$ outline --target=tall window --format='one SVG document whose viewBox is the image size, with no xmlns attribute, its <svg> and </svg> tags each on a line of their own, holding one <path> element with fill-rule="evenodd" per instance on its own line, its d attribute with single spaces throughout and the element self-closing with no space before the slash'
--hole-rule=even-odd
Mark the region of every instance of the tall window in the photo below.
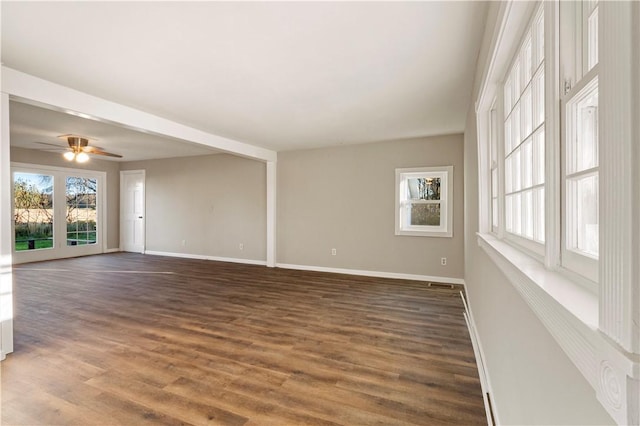
<svg viewBox="0 0 640 426">
<path fill-rule="evenodd" d="M 578 9 L 576 13 L 574 44 L 569 43 L 565 44 L 565 51 L 561 51 L 561 60 L 572 55 L 582 56 L 583 61 L 576 61 L 577 65 L 573 75 L 565 75 L 564 112 L 565 130 L 562 140 L 564 159 L 562 166 L 563 188 L 563 220 L 562 265 L 571 270 L 592 280 L 597 281 L 597 260 L 599 256 L 599 216 L 598 205 L 599 201 L 598 94 L 598 1 L 583 1 L 575 5 Z"/>
<path fill-rule="evenodd" d="M 499 133 L 498 132 L 498 113 L 496 109 L 496 102 L 494 101 L 490 113 L 489 132 L 490 130 L 490 158 L 491 180 L 491 228 L 492 232 L 497 233 L 499 230 L 500 219 L 499 198 L 499 179 L 498 156 Z"/>
<path fill-rule="evenodd" d="M 23 173 L 14 173 L 14 247 L 15 251 L 46 249 L 53 247 L 54 231 L 53 221 L 54 217 L 53 176 L 47 174 L 31 173 L 21 172 Z"/>
<path fill-rule="evenodd" d="M 67 228 L 67 245 L 73 246 L 77 245 L 96 244 L 97 236 L 97 196 L 98 186 L 97 179 L 93 178 L 75 177 L 66 177 L 66 200 L 67 210 L 66 214 Z"/>
<path fill-rule="evenodd" d="M 542 244 L 545 240 L 545 208 L 544 203 L 545 163 L 544 50 L 544 19 L 542 5 L 537 11 L 527 31 L 505 80 L 503 88 L 504 131 L 503 146 L 505 197 L 505 231 L 512 236 L 537 243 L 538 251 L 542 251 Z"/>
</svg>

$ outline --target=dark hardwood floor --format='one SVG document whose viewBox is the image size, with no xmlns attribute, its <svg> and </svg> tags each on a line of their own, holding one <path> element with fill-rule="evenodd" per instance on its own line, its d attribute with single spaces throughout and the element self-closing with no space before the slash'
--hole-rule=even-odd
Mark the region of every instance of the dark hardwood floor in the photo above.
<svg viewBox="0 0 640 426">
<path fill-rule="evenodd" d="M 2 424 L 142 425 L 181 424 L 267 425 L 486 424 L 480 385 L 458 289 L 430 288 L 419 282 L 287 270 L 235 264 L 120 253 L 15 266 L 15 352 L 0 364 L 2 389 Z"/>
</svg>

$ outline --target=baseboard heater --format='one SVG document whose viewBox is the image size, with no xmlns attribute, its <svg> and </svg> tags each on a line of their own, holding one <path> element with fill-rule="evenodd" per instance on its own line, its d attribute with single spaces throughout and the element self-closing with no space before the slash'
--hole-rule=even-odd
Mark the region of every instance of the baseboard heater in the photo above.
<svg viewBox="0 0 640 426">
<path fill-rule="evenodd" d="M 469 309 L 464 293 L 460 291 L 465 311 L 463 315 L 469 331 L 470 336 L 478 370 L 487 420 L 487 425 L 492 426 L 496 424 L 493 411 L 492 400 L 487 380 L 487 376 L 481 350 L 479 345 L 475 323 Z"/>
</svg>

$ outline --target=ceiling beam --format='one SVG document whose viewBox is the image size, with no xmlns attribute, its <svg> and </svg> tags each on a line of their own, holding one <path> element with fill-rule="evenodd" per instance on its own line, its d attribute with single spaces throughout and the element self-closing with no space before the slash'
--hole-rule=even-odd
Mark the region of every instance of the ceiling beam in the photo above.
<svg viewBox="0 0 640 426">
<path fill-rule="evenodd" d="M 133 130 L 151 134 L 179 139 L 199 144 L 232 154 L 252 159 L 268 162 L 277 160 L 277 153 L 274 151 L 215 135 L 130 107 L 82 92 L 3 66 L 2 71 L 2 92 L 7 94 L 13 99 L 23 102 L 68 113 L 85 118 L 120 126 Z"/>
</svg>

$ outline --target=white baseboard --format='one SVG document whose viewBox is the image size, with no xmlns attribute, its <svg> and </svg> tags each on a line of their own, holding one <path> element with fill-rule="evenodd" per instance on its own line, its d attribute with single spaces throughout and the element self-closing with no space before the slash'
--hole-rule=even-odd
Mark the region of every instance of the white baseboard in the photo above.
<svg viewBox="0 0 640 426">
<path fill-rule="evenodd" d="M 144 254 L 160 256 L 194 259 L 236 263 L 255 265 L 259 265 L 266 266 L 266 261 L 260 260 L 245 259 L 214 256 L 203 255 L 184 253 L 177 253 L 156 251 L 152 251 L 146 250 Z"/>
<path fill-rule="evenodd" d="M 386 278 L 411 280 L 433 282 L 443 283 L 464 285 L 465 283 L 464 279 L 447 277 L 420 275 L 402 273 L 375 271 L 350 269 L 342 268 L 334 268 L 318 266 L 276 263 L 276 267 L 287 269 L 301 270 L 321 272 L 338 273 L 352 275 Z"/>
<path fill-rule="evenodd" d="M 465 310 L 463 314 L 470 334 L 478 371 L 480 379 L 488 425 L 501 424 L 495 402 L 489 374 L 486 364 L 486 359 L 470 306 L 470 302 L 466 299 L 465 295 L 469 296 L 465 289 L 465 294 L 461 293 L 462 298 Z"/>
<path fill-rule="evenodd" d="M 108 249 L 104 252 L 107 253 L 112 253 L 119 252 L 122 250 L 119 248 L 110 248 L 112 249 Z"/>
</svg>

